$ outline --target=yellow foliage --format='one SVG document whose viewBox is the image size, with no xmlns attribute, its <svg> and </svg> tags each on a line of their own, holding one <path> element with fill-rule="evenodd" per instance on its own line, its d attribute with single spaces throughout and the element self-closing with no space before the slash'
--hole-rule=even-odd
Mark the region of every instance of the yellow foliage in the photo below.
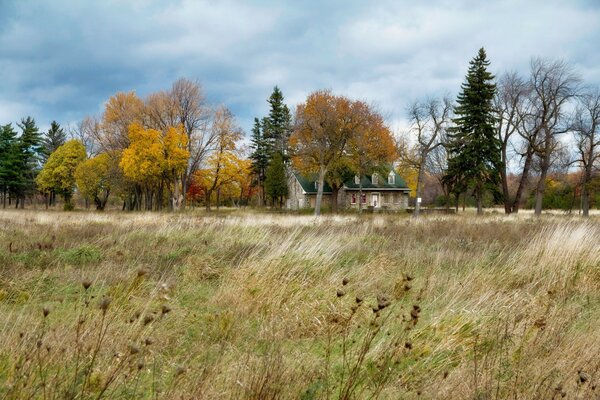
<svg viewBox="0 0 600 400">
<path fill-rule="evenodd" d="M 119 165 L 123 171 L 125 177 L 136 183 L 148 186 L 156 185 L 163 179 L 172 177 L 183 172 L 187 165 L 189 154 L 187 147 L 187 137 L 183 132 L 182 127 L 169 127 L 165 133 L 152 129 L 145 129 L 137 123 L 129 125 L 129 138 L 130 144 L 124 151 Z"/>
</svg>

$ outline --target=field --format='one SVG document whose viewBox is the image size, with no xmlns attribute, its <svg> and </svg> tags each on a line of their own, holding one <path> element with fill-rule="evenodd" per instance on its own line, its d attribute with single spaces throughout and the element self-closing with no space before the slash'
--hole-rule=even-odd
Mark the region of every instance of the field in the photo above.
<svg viewBox="0 0 600 400">
<path fill-rule="evenodd" d="M 531 216 L 430 216 L 416 220 L 403 216 L 386 215 L 321 217 L 243 212 L 170 214 L 15 211 L 0 211 L 0 398 L 279 399 L 554 399 L 600 399 L 600 258 L 600 220 L 556 215 L 536 219 Z"/>
</svg>

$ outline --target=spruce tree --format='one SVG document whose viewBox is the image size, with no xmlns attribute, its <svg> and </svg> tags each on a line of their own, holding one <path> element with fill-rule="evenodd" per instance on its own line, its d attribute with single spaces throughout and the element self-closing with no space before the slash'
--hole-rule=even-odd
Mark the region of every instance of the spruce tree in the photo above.
<svg viewBox="0 0 600 400">
<path fill-rule="evenodd" d="M 66 142 L 67 135 L 57 121 L 52 121 L 49 130 L 45 134 L 45 136 L 42 141 L 42 147 L 41 159 L 43 165 L 48 158 L 55 150 Z"/>
<path fill-rule="evenodd" d="M 7 202 L 10 196 L 14 194 L 20 179 L 19 162 L 21 158 L 20 148 L 18 144 L 17 134 L 10 123 L 0 127 L 0 191 L 2 198 L 2 207 L 6 208 Z"/>
<path fill-rule="evenodd" d="M 35 178 L 40 169 L 40 156 L 43 150 L 42 143 L 42 138 L 37 127 L 34 118 L 29 117 L 22 119 L 18 125 L 22 132 L 18 140 L 19 156 L 17 168 L 19 173 L 19 177 L 15 183 L 15 189 L 17 200 L 17 206 L 24 207 L 24 201 L 26 196 L 33 194 L 35 187 Z"/>
<path fill-rule="evenodd" d="M 292 132 L 291 123 L 291 114 L 287 105 L 283 103 L 284 98 L 280 89 L 276 86 L 275 86 L 271 95 L 267 101 L 270 105 L 270 110 L 266 125 L 265 138 L 268 140 L 274 151 L 281 153 L 285 161 L 287 161 L 288 154 L 289 138 Z"/>
<path fill-rule="evenodd" d="M 274 206 L 278 203 L 280 208 L 282 206 L 284 198 L 287 197 L 288 193 L 287 179 L 285 171 L 285 164 L 282 155 L 278 152 L 276 152 L 272 158 L 266 171 L 265 188 L 267 195 L 271 197 Z"/>
<path fill-rule="evenodd" d="M 497 192 L 499 183 L 501 160 L 500 143 L 495 134 L 494 126 L 496 121 L 493 110 L 493 99 L 496 87 L 493 82 L 494 77 L 487 69 L 490 64 L 482 47 L 476 56 L 471 62 L 465 81 L 461 87 L 462 91 L 457 98 L 457 105 L 454 110 L 456 116 L 453 120 L 455 126 L 449 129 L 449 143 L 447 147 L 449 155 L 448 167 L 444 181 L 455 189 L 471 189 L 477 201 L 477 213 L 482 214 L 483 194 L 489 190 Z"/>
<path fill-rule="evenodd" d="M 264 206 L 265 188 L 264 184 L 270 155 L 267 146 L 263 133 L 263 129 L 258 118 L 255 118 L 252 130 L 251 142 L 250 147 L 252 151 L 249 158 L 252 160 L 252 170 L 256 178 L 256 184 L 259 188 L 260 191 L 259 196 L 259 206 Z"/>
</svg>

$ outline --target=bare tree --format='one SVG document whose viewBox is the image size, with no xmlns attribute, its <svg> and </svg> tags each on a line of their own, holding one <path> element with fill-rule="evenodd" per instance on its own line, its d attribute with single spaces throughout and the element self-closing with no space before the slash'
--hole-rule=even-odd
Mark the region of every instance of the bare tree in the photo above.
<svg viewBox="0 0 600 400">
<path fill-rule="evenodd" d="M 68 126 L 68 132 L 70 137 L 81 141 L 86 149 L 88 158 L 94 157 L 96 155 L 101 151 L 99 139 L 102 134 L 102 127 L 99 118 L 94 116 L 87 116 L 74 126 Z"/>
<path fill-rule="evenodd" d="M 509 148 L 514 139 L 515 133 L 518 133 L 527 111 L 526 108 L 528 104 L 527 99 L 530 93 L 530 85 L 515 72 L 510 72 L 501 76 L 497 84 L 497 89 L 493 104 L 497 114 L 498 123 L 496 129 L 498 138 L 501 144 L 501 153 L 502 167 L 500 171 L 505 213 L 517 212 L 522 190 L 518 193 L 519 199 L 512 204 L 508 184 L 508 178 L 507 173 L 510 160 Z M 521 155 L 525 160 L 521 182 L 524 185 L 528 175 L 530 167 L 532 152 L 527 140 L 524 146 L 525 150 Z"/>
<path fill-rule="evenodd" d="M 182 178 L 183 202 L 182 204 L 185 208 L 185 195 L 192 180 L 194 172 L 198 170 L 206 159 L 208 155 L 215 146 L 217 141 L 218 135 L 216 130 L 210 128 L 210 116 L 214 114 L 208 106 L 200 84 L 185 78 L 181 78 L 175 82 L 169 92 L 177 112 L 177 122 L 183 126 L 185 132 L 188 137 L 188 149 L 190 156 L 188 167 L 184 172 Z"/>
<path fill-rule="evenodd" d="M 443 138 L 445 137 L 446 129 L 449 123 L 452 109 L 452 103 L 447 96 L 441 99 L 431 98 L 424 101 L 415 101 L 409 108 L 409 116 L 411 124 L 410 130 L 416 138 L 416 143 L 409 147 L 407 154 L 403 154 L 403 161 L 418 171 L 417 175 L 416 196 L 417 199 L 413 216 L 418 217 L 420 210 L 420 200 L 425 172 L 429 166 L 430 154 L 443 145 Z"/>
<path fill-rule="evenodd" d="M 574 162 L 579 163 L 582 169 L 581 192 L 582 212 L 584 217 L 589 217 L 589 187 L 600 160 L 600 132 L 598 132 L 600 124 L 600 91 L 597 87 L 594 91 L 582 95 L 579 99 L 579 104 L 575 112 L 574 121 L 572 126 L 577 149 L 576 148 L 577 157 Z"/>
<path fill-rule="evenodd" d="M 569 65 L 562 61 L 554 61 L 537 58 L 531 61 L 531 79 L 530 83 L 532 88 L 531 105 L 531 112 L 526 118 L 526 125 L 529 137 L 534 137 L 533 149 L 539 160 L 540 173 L 538 182 L 535 191 L 535 216 L 541 215 L 543 199 L 546 187 L 546 178 L 553 161 L 553 155 L 559 144 L 557 136 L 569 130 L 567 108 L 569 103 L 577 93 L 579 84 L 579 77 L 574 73 Z"/>
</svg>

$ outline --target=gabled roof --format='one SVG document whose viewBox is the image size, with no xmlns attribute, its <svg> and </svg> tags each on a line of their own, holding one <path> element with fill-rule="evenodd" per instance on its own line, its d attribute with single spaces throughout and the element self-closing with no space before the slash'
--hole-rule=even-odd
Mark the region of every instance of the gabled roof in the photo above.
<svg viewBox="0 0 600 400">
<path fill-rule="evenodd" d="M 298 181 L 301 186 L 303 190 L 306 194 L 317 194 L 317 188 L 315 184 L 318 178 L 317 174 L 313 174 L 306 177 L 301 175 L 298 173 L 294 173 L 294 175 Z M 323 194 L 331 194 L 332 190 L 330 186 L 325 181 L 323 188 Z"/>
<path fill-rule="evenodd" d="M 405 182 L 396 171 L 392 170 L 395 176 L 394 184 L 388 184 L 388 174 L 384 175 L 379 174 L 379 180 L 378 184 L 372 184 L 372 175 L 368 176 L 363 176 L 361 179 L 362 189 L 371 190 L 382 190 L 410 191 Z M 297 180 L 306 194 L 317 194 L 317 189 L 315 183 L 317 180 L 317 174 L 313 174 L 308 176 L 304 176 L 294 172 L 294 175 Z M 354 177 L 344 182 L 344 188 L 348 190 L 359 190 L 359 184 L 355 184 Z M 331 194 L 332 192 L 330 185 L 325 182 L 323 190 L 323 194 Z"/>
<path fill-rule="evenodd" d="M 362 189 L 367 189 L 371 190 L 375 189 L 386 190 L 395 190 L 410 191 L 410 190 L 403 179 L 396 171 L 392 170 L 395 177 L 393 184 L 388 183 L 388 174 L 385 175 L 379 174 L 379 179 L 377 184 L 373 184 L 372 179 L 372 175 L 368 176 L 363 176 L 360 181 L 361 185 L 357 184 L 353 178 L 345 182 L 344 185 L 345 189 L 352 190 L 359 190 L 360 186 L 362 186 Z"/>
</svg>

